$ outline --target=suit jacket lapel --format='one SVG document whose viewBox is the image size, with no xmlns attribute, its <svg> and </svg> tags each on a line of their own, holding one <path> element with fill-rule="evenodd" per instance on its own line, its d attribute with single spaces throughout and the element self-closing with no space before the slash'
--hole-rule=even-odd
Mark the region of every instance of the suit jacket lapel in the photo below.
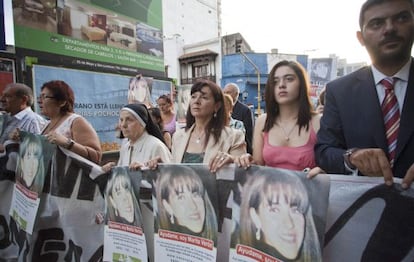
<svg viewBox="0 0 414 262">
<path fill-rule="evenodd" d="M 359 78 L 360 81 L 358 83 L 362 86 L 357 90 L 361 90 L 360 94 L 358 99 L 364 103 L 361 108 L 363 108 L 361 113 L 367 121 L 366 126 L 358 128 L 365 128 L 369 129 L 374 138 L 376 145 L 381 148 L 387 152 L 388 148 L 385 133 L 385 129 L 381 107 L 376 89 L 376 87 L 370 67 L 368 67 L 367 70 L 363 71 Z"/>
<path fill-rule="evenodd" d="M 184 131 L 181 135 L 182 137 L 176 139 L 181 142 L 177 145 L 173 145 L 176 147 L 176 157 L 175 161 L 181 163 L 186 149 L 192 132 L 194 128 L 194 124 L 190 129 L 185 132 Z"/>
<path fill-rule="evenodd" d="M 407 89 L 404 100 L 404 103 L 400 120 L 400 128 L 397 142 L 396 161 L 398 157 L 403 150 L 409 139 L 413 135 L 414 129 L 413 118 L 414 120 L 414 60 L 411 64 L 410 70 L 409 81 L 408 79 Z"/>
</svg>

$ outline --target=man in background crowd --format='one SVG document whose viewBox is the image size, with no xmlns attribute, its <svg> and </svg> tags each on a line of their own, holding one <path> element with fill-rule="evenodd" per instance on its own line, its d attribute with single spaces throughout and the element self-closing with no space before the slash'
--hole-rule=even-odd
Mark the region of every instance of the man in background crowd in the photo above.
<svg viewBox="0 0 414 262">
<path fill-rule="evenodd" d="M 33 93 L 32 89 L 24 84 L 18 83 L 11 83 L 6 86 L 1 97 L 0 101 L 2 105 L 1 107 L 8 113 L 3 124 L 3 131 L 0 136 L 0 152 L 4 152 L 4 142 L 9 139 L 10 134 L 17 128 L 21 130 L 36 134 L 39 134 L 43 128 L 47 123 L 47 121 L 39 115 L 32 111 L 31 107 L 33 104 Z"/>
<path fill-rule="evenodd" d="M 232 115 L 232 118 L 242 121 L 244 125 L 246 131 L 245 136 L 247 147 L 247 152 L 251 154 L 252 152 L 252 142 L 253 132 L 254 120 L 252 112 L 248 106 L 242 103 L 238 100 L 240 92 L 238 85 L 234 83 L 229 83 L 224 87 L 223 92 L 230 95 L 233 98 L 234 104 Z"/>
</svg>

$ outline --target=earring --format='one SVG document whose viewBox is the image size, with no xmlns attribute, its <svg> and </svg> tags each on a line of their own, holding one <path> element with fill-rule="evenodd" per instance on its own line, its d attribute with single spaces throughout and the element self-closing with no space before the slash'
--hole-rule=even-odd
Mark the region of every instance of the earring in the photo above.
<svg viewBox="0 0 414 262">
<path fill-rule="evenodd" d="M 170 223 L 173 224 L 174 224 L 174 217 L 172 213 L 170 216 Z"/>
<path fill-rule="evenodd" d="M 214 112 L 213 117 L 214 118 L 218 117 L 217 116 L 217 112 Z"/>
<path fill-rule="evenodd" d="M 255 235 L 257 241 L 258 240 L 259 241 L 261 237 L 261 229 L 259 228 L 258 227 Z"/>
</svg>

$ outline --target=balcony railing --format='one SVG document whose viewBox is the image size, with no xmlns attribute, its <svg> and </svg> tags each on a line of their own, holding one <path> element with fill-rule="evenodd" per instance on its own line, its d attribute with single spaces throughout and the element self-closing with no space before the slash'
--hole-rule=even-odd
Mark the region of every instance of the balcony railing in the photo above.
<svg viewBox="0 0 414 262">
<path fill-rule="evenodd" d="M 192 78 L 181 78 L 181 83 L 182 85 L 187 84 L 193 84 L 196 80 L 200 79 L 204 79 L 209 80 L 213 82 L 216 82 L 216 76 L 214 75 L 209 75 L 211 76 L 207 76 Z"/>
</svg>

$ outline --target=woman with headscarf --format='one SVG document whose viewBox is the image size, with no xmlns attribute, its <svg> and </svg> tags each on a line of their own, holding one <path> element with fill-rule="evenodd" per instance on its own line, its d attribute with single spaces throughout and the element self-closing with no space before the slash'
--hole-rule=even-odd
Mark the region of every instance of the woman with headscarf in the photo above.
<svg viewBox="0 0 414 262">
<path fill-rule="evenodd" d="M 160 157 L 165 164 L 171 162 L 171 154 L 164 142 L 163 136 L 157 125 L 152 120 L 146 106 L 141 103 L 136 103 L 132 104 L 128 104 L 120 110 L 119 126 L 124 137 L 129 140 L 121 146 L 120 153 L 120 157 L 116 166 L 128 166 L 132 169 L 138 169 L 146 164 L 146 162 L 155 157 Z M 109 171 L 115 164 L 114 162 L 110 162 L 103 166 L 105 171 Z"/>
</svg>

